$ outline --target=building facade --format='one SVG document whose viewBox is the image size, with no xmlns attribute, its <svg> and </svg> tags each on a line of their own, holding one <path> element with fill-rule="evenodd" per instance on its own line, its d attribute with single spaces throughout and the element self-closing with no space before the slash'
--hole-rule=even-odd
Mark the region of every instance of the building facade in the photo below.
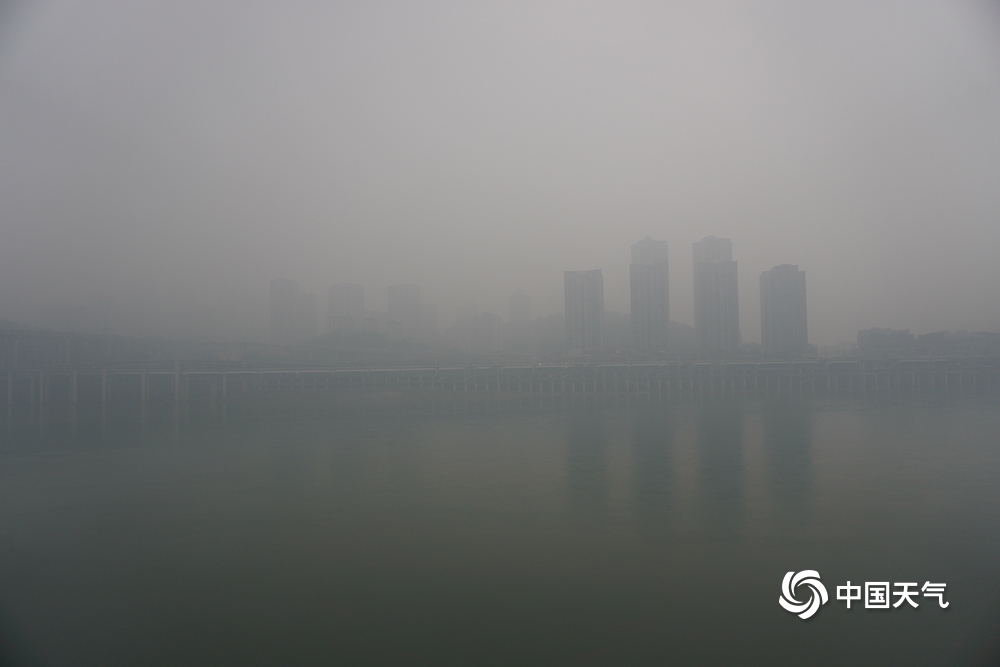
<svg viewBox="0 0 1000 667">
<path fill-rule="evenodd" d="M 666 242 L 653 240 L 648 236 L 631 246 L 630 285 L 631 319 L 631 330 L 634 349 L 647 352 L 667 350 L 669 316 L 668 246 Z"/>
<path fill-rule="evenodd" d="M 695 335 L 700 355 L 708 357 L 730 357 L 737 353 L 740 343 L 737 262 L 732 259 L 732 240 L 709 236 L 693 244 L 694 276 L 694 307 Z"/>
<path fill-rule="evenodd" d="M 564 272 L 565 290 L 566 347 L 571 351 L 597 351 L 603 349 L 604 303 L 604 291 L 602 270 L 598 269 L 585 271 L 568 271 Z"/>
<path fill-rule="evenodd" d="M 809 350 L 807 327 L 806 288 L 805 272 L 799 270 L 796 265 L 784 264 L 762 273 L 760 277 L 760 289 L 762 340 L 762 348 L 765 353 L 777 356 L 801 355 Z"/>
</svg>

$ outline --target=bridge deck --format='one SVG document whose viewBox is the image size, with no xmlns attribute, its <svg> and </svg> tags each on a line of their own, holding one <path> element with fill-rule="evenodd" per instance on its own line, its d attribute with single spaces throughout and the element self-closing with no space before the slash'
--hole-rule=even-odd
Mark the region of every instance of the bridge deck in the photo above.
<svg viewBox="0 0 1000 667">
<path fill-rule="evenodd" d="M 104 402 L 132 397 L 141 401 L 160 400 L 184 401 L 203 397 L 228 398 L 242 394 L 300 389 L 350 390 L 391 390 L 560 393 L 593 393 L 757 391 L 783 389 L 838 391 L 872 391 L 912 389 L 962 389 L 1000 386 L 1000 358 L 969 359 L 760 361 L 617 364 L 613 363 L 375 368 L 292 367 L 242 368 L 223 363 L 187 366 L 158 364 L 78 365 L 49 366 L 43 369 L 7 369 L 4 392 L 7 403 Z"/>
</svg>

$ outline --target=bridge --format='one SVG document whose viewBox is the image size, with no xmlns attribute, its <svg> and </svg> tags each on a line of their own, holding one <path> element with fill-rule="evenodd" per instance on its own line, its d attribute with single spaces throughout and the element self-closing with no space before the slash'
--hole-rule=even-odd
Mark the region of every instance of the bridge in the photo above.
<svg viewBox="0 0 1000 667">
<path fill-rule="evenodd" d="M 80 364 L 49 365 L 32 369 L 10 367 L 0 370 L 4 398 L 8 406 L 59 403 L 105 404 L 124 401 L 151 402 L 225 399 L 298 390 L 345 392 L 466 392 L 504 394 L 620 394 L 653 393 L 687 395 L 727 392 L 768 392 L 781 390 L 838 393 L 984 389 L 1000 386 L 1000 357 L 978 358 L 890 360 L 721 361 L 717 362 L 681 361 L 630 364 L 602 363 L 517 365 L 490 364 L 441 367 L 354 368 L 292 365 L 249 368 L 243 362 Z"/>
</svg>

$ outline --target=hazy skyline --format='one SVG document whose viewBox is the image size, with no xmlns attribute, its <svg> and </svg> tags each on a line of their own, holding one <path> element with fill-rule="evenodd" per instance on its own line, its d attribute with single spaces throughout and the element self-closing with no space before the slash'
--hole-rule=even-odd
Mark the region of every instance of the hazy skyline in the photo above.
<svg viewBox="0 0 1000 667">
<path fill-rule="evenodd" d="M 537 317 L 563 310 L 563 271 L 602 269 L 607 310 L 629 312 L 629 247 L 647 235 L 669 243 L 671 319 L 692 324 L 692 244 L 708 234 L 731 239 L 738 266 L 742 340 L 760 341 L 759 273 L 787 262 L 807 274 L 810 343 L 846 342 L 867 328 L 1000 330 L 1000 12 L 983 0 L 948 2 L 742 3 L 355 3 L 21 2 L 0 9 L 0 317 L 35 324 L 55 309 L 82 308 L 101 293 L 125 306 L 159 293 L 163 318 L 220 316 L 218 303 L 230 304 L 232 322 L 266 322 L 269 280 L 289 278 L 322 298 L 332 283 L 363 283 L 369 308 L 385 310 L 388 285 L 412 282 L 448 325 L 457 305 L 474 300 L 482 310 L 506 315 L 508 294 L 523 287 Z"/>
</svg>

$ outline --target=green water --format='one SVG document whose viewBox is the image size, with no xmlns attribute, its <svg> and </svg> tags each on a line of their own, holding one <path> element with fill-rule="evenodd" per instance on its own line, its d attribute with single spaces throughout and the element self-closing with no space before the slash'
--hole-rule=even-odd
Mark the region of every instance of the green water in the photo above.
<svg viewBox="0 0 1000 667">
<path fill-rule="evenodd" d="M 121 407 L 102 415 L 99 411 L 0 414 L 0 663 L 54 665 L 540 664 L 881 664 L 896 665 L 993 664 L 1000 646 L 1000 397 L 896 397 L 892 398 L 717 398 L 609 403 L 401 406 L 360 410 L 220 405 Z M 945 582 L 947 610 L 929 597 L 885 612 L 843 605 L 834 591 L 847 581 Z M 831 598 L 812 619 L 803 621 L 778 605 L 783 574 L 808 569 L 818 570 Z"/>
</svg>

